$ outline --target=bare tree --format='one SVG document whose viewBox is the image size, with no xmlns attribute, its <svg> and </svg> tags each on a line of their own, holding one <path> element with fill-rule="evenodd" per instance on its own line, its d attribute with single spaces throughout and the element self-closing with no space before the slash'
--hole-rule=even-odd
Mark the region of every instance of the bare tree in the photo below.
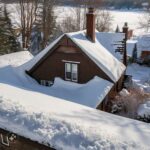
<svg viewBox="0 0 150 150">
<path fill-rule="evenodd" d="M 97 16 L 96 27 L 99 32 L 107 32 L 111 30 L 112 23 L 113 19 L 113 17 L 110 13 L 109 11 L 105 10 L 97 10 Z"/>
<path fill-rule="evenodd" d="M 31 32 L 32 32 L 32 28 L 36 21 L 37 13 L 39 4 L 39 0 L 19 0 L 20 15 L 21 21 L 21 26 L 22 42 L 22 47 L 28 49 L 30 40 Z"/>
<path fill-rule="evenodd" d="M 39 15 L 40 15 L 40 20 L 39 24 L 41 29 L 42 35 L 43 33 L 42 48 L 45 48 L 47 45 L 50 39 L 51 36 L 52 38 L 55 34 L 56 30 L 56 17 L 54 15 L 54 7 L 56 3 L 56 0 L 42 0 L 41 7 L 41 11 Z"/>
<path fill-rule="evenodd" d="M 149 5 L 148 5 L 147 9 L 146 9 L 144 14 L 141 16 L 139 16 L 139 28 L 143 29 L 147 32 L 149 32 L 150 26 L 150 0 L 148 0 Z"/>
<path fill-rule="evenodd" d="M 72 15 L 70 16 L 72 17 L 68 16 L 63 20 L 61 27 L 63 32 L 70 32 L 82 30 L 86 28 L 86 13 L 84 9 L 85 8 L 78 6 L 80 7 L 71 8 L 71 11 L 70 11 Z M 96 14 L 96 27 L 99 32 L 107 32 L 111 30 L 112 23 L 113 19 L 113 17 L 110 13 L 109 11 L 105 10 L 101 10 L 97 9 Z"/>
</svg>

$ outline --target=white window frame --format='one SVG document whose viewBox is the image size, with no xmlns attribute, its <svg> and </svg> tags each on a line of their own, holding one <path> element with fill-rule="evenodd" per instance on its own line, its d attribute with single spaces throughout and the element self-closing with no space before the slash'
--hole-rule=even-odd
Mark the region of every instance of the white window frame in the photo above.
<svg viewBox="0 0 150 150">
<path fill-rule="evenodd" d="M 69 61 L 65 62 L 65 80 L 69 81 L 78 82 L 78 72 L 79 74 L 78 68 L 78 64 L 80 64 L 72 61 L 68 62 Z M 73 72 L 72 69 L 72 65 L 77 65 L 77 79 L 75 81 L 73 78 L 73 74 L 72 76 Z M 70 64 L 71 66 L 71 73 L 70 71 L 71 75 L 71 78 L 69 78 L 71 79 L 67 78 L 66 72 L 67 74 L 67 64 Z"/>
</svg>

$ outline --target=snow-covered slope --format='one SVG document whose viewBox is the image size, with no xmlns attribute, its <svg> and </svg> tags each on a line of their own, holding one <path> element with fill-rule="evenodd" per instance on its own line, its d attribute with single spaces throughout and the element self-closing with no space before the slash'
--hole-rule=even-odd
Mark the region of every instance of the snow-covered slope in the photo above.
<svg viewBox="0 0 150 150">
<path fill-rule="evenodd" d="M 0 56 L 0 67 L 6 66 L 9 65 L 18 66 L 23 64 L 28 61 L 32 58 L 33 58 L 33 55 L 28 51 L 21 51 L 19 52 L 13 53 Z"/>
<path fill-rule="evenodd" d="M 69 102 L 60 100 L 54 97 L 45 95 L 25 89 L 12 86 L 5 84 L 0 83 L 0 89 L 1 87 L 0 96 L 0 127 L 16 133 L 18 134 L 47 145 L 49 144 L 57 149 L 70 150 L 89 150 L 93 149 L 95 150 L 106 149 L 110 150 L 115 149 L 134 149 L 138 150 L 145 149 L 149 150 L 150 144 L 149 140 L 150 138 L 150 128 L 148 124 L 142 123 L 137 121 L 124 118 L 116 116 L 99 111 L 83 106 Z"/>
<path fill-rule="evenodd" d="M 113 45 L 119 42 L 119 44 L 121 40 L 122 41 L 125 37 L 124 33 L 120 33 L 108 32 L 96 32 L 96 36 L 98 41 L 108 50 L 109 50 L 109 52 L 119 60 L 120 60 L 124 57 L 118 52 L 115 52 L 115 51 L 117 47 L 118 46 Z"/>
</svg>

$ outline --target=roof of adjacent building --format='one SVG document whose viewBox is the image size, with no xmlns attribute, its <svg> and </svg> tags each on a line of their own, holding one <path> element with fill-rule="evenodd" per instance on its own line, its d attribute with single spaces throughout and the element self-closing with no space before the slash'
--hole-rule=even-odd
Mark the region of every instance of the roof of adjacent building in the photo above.
<svg viewBox="0 0 150 150">
<path fill-rule="evenodd" d="M 96 31 L 96 40 L 94 43 L 87 39 L 85 32 L 86 31 L 78 31 L 80 32 L 67 33 L 61 36 L 57 39 L 45 49 L 31 60 L 28 65 L 27 64 L 26 70 L 31 70 L 55 45 L 56 44 L 65 36 L 66 36 L 74 42 L 96 65 L 106 73 L 113 82 L 117 82 L 123 73 L 125 69 L 125 66 L 114 56 L 110 53 L 110 50 L 109 50 L 104 47 L 101 43 L 99 32 Z M 106 38 L 105 45 L 106 43 L 111 44 L 109 43 Z M 112 48 L 113 50 L 113 45 Z M 108 48 L 110 49 L 110 47 Z M 103 43 L 104 45 L 104 42 Z"/>
<path fill-rule="evenodd" d="M 127 41 L 127 51 L 129 56 L 132 56 L 132 54 L 135 44 L 137 44 L 137 51 L 138 57 L 140 57 L 143 50 L 144 51 L 150 51 L 150 34 L 146 34 L 139 36 L 135 39 L 131 39 Z"/>
</svg>

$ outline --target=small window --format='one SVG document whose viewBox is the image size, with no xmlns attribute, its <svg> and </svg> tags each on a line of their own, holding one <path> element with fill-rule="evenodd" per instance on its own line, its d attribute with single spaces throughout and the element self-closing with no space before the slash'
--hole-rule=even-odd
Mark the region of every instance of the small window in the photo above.
<svg viewBox="0 0 150 150">
<path fill-rule="evenodd" d="M 46 86 L 46 81 L 45 80 L 41 80 L 40 83 L 41 85 Z"/>
<path fill-rule="evenodd" d="M 76 82 L 78 81 L 78 65 L 74 63 L 65 63 L 65 79 L 68 80 Z"/>
<path fill-rule="evenodd" d="M 45 80 L 41 80 L 40 83 L 41 85 L 46 86 L 52 86 L 53 84 L 53 82 L 51 81 Z"/>
</svg>

